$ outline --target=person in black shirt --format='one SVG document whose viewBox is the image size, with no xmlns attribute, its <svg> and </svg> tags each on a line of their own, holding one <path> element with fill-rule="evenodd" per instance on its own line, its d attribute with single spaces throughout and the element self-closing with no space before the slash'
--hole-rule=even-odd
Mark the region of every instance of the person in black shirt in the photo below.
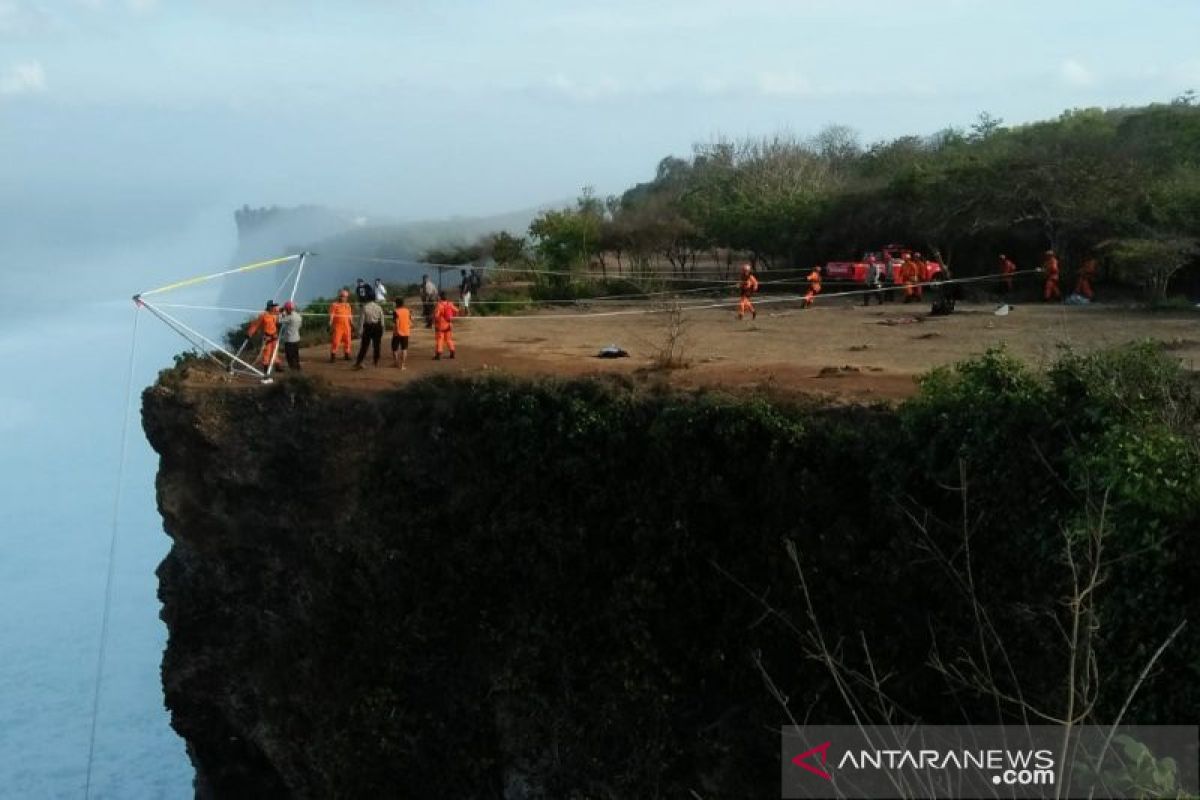
<svg viewBox="0 0 1200 800">
<path fill-rule="evenodd" d="M 375 301 L 375 289 L 369 285 L 361 278 L 358 278 L 355 291 L 356 297 L 360 305 Z"/>
</svg>

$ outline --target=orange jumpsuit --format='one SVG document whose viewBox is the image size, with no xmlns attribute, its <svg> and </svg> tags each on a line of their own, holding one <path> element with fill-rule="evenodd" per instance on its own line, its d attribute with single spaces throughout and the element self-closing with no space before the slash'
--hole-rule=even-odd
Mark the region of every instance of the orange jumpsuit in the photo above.
<svg viewBox="0 0 1200 800">
<path fill-rule="evenodd" d="M 918 284 L 920 281 L 920 268 L 916 261 L 908 259 L 902 263 L 900 271 L 901 277 L 904 287 L 905 302 L 915 301 L 919 301 L 922 295 L 921 288 Z"/>
<path fill-rule="evenodd" d="M 1060 271 L 1057 257 L 1049 253 L 1044 259 L 1042 265 L 1042 269 L 1045 274 L 1044 295 L 1044 301 L 1055 300 L 1061 299 L 1061 294 L 1059 286 Z"/>
<path fill-rule="evenodd" d="M 277 367 L 282 365 L 278 352 L 278 319 L 275 313 L 270 311 L 265 311 L 251 322 L 248 331 L 249 336 L 254 337 L 261 328 L 263 340 L 261 363 L 264 368 L 269 366 L 273 359 Z"/>
<path fill-rule="evenodd" d="M 440 357 L 444 345 L 448 349 L 451 357 L 455 356 L 455 345 L 452 334 L 452 321 L 458 312 L 457 307 L 451 302 L 447 300 L 442 300 L 437 303 L 434 312 L 435 347 L 435 357 Z"/>
<path fill-rule="evenodd" d="M 1001 263 L 1002 285 L 1005 292 L 1011 292 L 1013 285 L 1013 275 L 1017 269 L 1013 261 L 1007 258 L 1002 258 Z"/>
<path fill-rule="evenodd" d="M 756 318 L 756 312 L 750 298 L 754 294 L 758 291 L 758 282 L 755 276 L 747 273 L 741 279 L 739 283 L 740 297 L 738 308 L 737 319 L 741 320 L 747 312 L 751 314 L 752 318 Z"/>
<path fill-rule="evenodd" d="M 816 295 L 821 292 L 821 275 L 819 270 L 814 268 L 807 277 L 809 286 L 806 294 L 803 300 L 803 307 L 808 308 L 812 307 Z"/>
<path fill-rule="evenodd" d="M 1090 258 L 1085 260 L 1081 265 L 1078 274 L 1075 292 L 1089 299 L 1093 299 L 1092 281 L 1095 277 L 1096 273 L 1096 263 L 1095 259 Z"/>
<path fill-rule="evenodd" d="M 345 356 L 349 358 L 351 348 L 353 311 L 350 303 L 337 301 L 331 304 L 329 311 L 329 319 L 331 331 L 331 356 L 335 356 L 340 346 Z"/>
</svg>

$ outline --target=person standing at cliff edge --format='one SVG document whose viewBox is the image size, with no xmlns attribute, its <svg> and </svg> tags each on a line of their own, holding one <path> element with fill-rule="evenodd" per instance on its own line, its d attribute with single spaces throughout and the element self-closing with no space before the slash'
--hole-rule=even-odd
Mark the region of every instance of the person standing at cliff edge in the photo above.
<svg viewBox="0 0 1200 800">
<path fill-rule="evenodd" d="M 373 350 L 373 365 L 377 367 L 380 359 L 381 344 L 383 332 L 383 311 L 379 304 L 372 299 L 363 306 L 360 333 L 360 345 L 356 361 L 352 369 L 361 370 L 368 348 Z"/>
<path fill-rule="evenodd" d="M 381 303 L 385 302 L 387 297 L 387 291 L 385 286 L 382 282 L 380 278 L 377 277 L 374 281 L 374 289 L 373 287 L 375 301 Z"/>
<path fill-rule="evenodd" d="M 411 331 L 411 315 L 409 309 L 404 307 L 404 297 L 397 296 L 393 313 L 394 332 L 391 342 L 391 349 L 394 367 L 398 367 L 402 370 L 406 369 L 406 365 Z"/>
<path fill-rule="evenodd" d="M 350 361 L 350 355 L 352 336 L 353 309 L 349 301 L 349 291 L 343 288 L 339 293 L 337 302 L 331 303 L 329 311 L 329 329 L 331 333 L 331 348 L 329 361 L 334 363 L 339 348 L 342 349 L 344 360 Z"/>
<path fill-rule="evenodd" d="M 445 292 L 441 292 L 434 313 L 435 347 L 434 360 L 440 360 L 444 345 L 449 350 L 449 359 L 454 359 L 456 355 L 453 337 L 453 320 L 458 312 L 457 307 L 446 298 Z"/>
<path fill-rule="evenodd" d="M 280 318 L 283 345 L 288 368 L 297 371 L 301 370 L 300 359 L 300 354 L 301 329 L 303 321 L 303 316 L 296 308 L 293 302 L 289 300 L 283 305 L 283 313 Z"/>
<path fill-rule="evenodd" d="M 274 362 L 276 368 L 282 368 L 282 363 L 278 354 L 279 345 L 277 309 L 278 305 L 273 301 L 267 301 L 264 312 L 251 322 L 248 331 L 248 336 L 253 337 L 261 330 L 262 334 L 261 365 L 265 371 Z"/>
</svg>

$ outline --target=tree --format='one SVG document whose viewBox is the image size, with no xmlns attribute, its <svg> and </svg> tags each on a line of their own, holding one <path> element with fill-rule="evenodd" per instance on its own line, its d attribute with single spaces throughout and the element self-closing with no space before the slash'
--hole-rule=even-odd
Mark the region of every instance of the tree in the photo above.
<svg viewBox="0 0 1200 800">
<path fill-rule="evenodd" d="M 431 248 L 422 255 L 421 261 L 432 264 L 456 266 L 474 263 L 484 257 L 485 249 L 482 241 L 471 244 L 460 243 Z"/>
<path fill-rule="evenodd" d="M 1155 303 L 1164 300 L 1169 282 L 1176 273 L 1199 255 L 1196 238 L 1131 238 L 1118 239 L 1103 243 L 1101 249 L 1112 259 L 1121 275 L 1128 281 L 1142 285 L 1145 289 L 1147 302 Z"/>
<path fill-rule="evenodd" d="M 971 125 L 971 132 L 968 138 L 974 141 L 980 141 L 985 140 L 1002 130 L 1003 118 L 995 117 L 983 110 L 977 117 L 976 122 Z"/>
<path fill-rule="evenodd" d="M 505 231 L 501 231 L 493 236 L 491 240 L 491 255 L 499 266 L 507 266 L 523 262 L 526 257 L 527 240 L 523 237 L 516 237 Z"/>
<path fill-rule="evenodd" d="M 604 217 L 596 209 L 604 206 L 585 190 L 575 209 L 548 210 L 541 213 L 530 224 L 529 231 L 535 242 L 536 251 L 547 268 L 557 274 L 551 275 L 551 282 L 561 286 L 567 282 L 566 274 L 586 266 L 591 255 L 599 251 L 601 244 L 600 228 Z"/>
</svg>

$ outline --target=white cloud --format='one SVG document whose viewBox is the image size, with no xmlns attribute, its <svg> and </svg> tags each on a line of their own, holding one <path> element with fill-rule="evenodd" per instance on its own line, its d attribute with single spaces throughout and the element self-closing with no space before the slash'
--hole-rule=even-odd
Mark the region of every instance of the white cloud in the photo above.
<svg viewBox="0 0 1200 800">
<path fill-rule="evenodd" d="M 27 428 L 32 424 L 36 417 L 33 405 L 26 401 L 18 398 L 0 396 L 0 432 L 10 432 Z"/>
<path fill-rule="evenodd" d="M 550 92 L 567 97 L 574 100 L 587 101 L 615 97 L 625 93 L 625 89 L 617 80 L 606 76 L 584 80 L 578 80 L 561 73 L 548 78 L 544 85 Z"/>
<path fill-rule="evenodd" d="M 811 83 L 805 76 L 793 71 L 776 72 L 763 72 L 758 75 L 757 84 L 758 91 L 764 96 L 789 97 L 805 96 L 813 94 L 813 88 Z"/>
<path fill-rule="evenodd" d="M 1085 66 L 1075 59 L 1066 59 L 1059 65 L 1059 79 L 1068 86 L 1077 87 L 1086 87 L 1094 85 L 1096 81 L 1094 74 Z"/>
<path fill-rule="evenodd" d="M 45 72 L 40 62 L 35 61 L 14 64 L 0 73 L 0 96 L 11 96 L 44 92 L 47 87 Z"/>
<path fill-rule="evenodd" d="M 32 34 L 40 31 L 47 27 L 48 21 L 47 15 L 36 6 L 16 0 L 0 0 L 0 37 L 7 36 L 23 36 Z"/>
<path fill-rule="evenodd" d="M 146 13 L 156 10 L 159 4 L 157 0 L 111 0 L 74 0 L 77 4 L 92 11 L 100 11 L 110 8 L 124 8 L 134 13 Z"/>
</svg>

